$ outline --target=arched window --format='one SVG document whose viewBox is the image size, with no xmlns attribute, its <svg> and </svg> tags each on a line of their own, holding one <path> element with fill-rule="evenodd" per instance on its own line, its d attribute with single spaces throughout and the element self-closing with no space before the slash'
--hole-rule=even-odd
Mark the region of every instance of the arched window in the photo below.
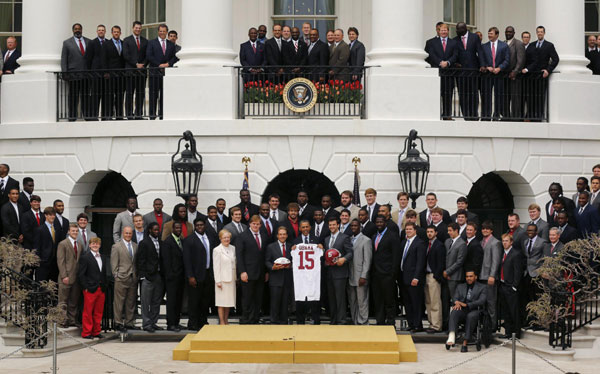
<svg viewBox="0 0 600 374">
<path fill-rule="evenodd" d="M 286 26 L 302 28 L 303 23 L 310 22 L 311 26 L 317 28 L 321 39 L 325 41 L 326 31 L 335 29 L 335 22 L 336 18 L 335 9 L 335 0 L 274 0 L 273 23 Z"/>
</svg>

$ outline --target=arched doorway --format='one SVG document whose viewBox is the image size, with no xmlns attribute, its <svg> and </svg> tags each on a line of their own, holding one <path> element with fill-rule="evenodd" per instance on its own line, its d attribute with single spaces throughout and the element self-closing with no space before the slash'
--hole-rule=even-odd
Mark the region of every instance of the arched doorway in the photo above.
<svg viewBox="0 0 600 374">
<path fill-rule="evenodd" d="M 508 185 L 502 177 L 495 173 L 491 172 L 484 175 L 475 182 L 468 195 L 469 206 L 469 210 L 477 214 L 481 223 L 488 219 L 494 224 L 494 233 L 497 237 L 508 230 L 507 221 L 507 215 L 515 209 L 513 195 Z"/>
<path fill-rule="evenodd" d="M 120 173 L 114 172 L 109 172 L 99 181 L 93 193 L 91 203 L 92 205 L 86 208 L 86 212 L 92 215 L 92 229 L 102 241 L 101 253 L 109 255 L 113 241 L 112 237 L 114 220 L 117 214 L 126 209 L 126 199 L 132 196 L 136 196 L 130 182 L 125 179 Z"/>
<path fill-rule="evenodd" d="M 298 170 L 292 169 L 281 173 L 271 180 L 265 189 L 262 196 L 262 202 L 266 202 L 270 194 L 275 193 L 280 194 L 280 206 L 285 209 L 288 203 L 295 202 L 298 192 L 302 190 L 306 191 L 309 197 L 309 204 L 317 206 L 320 206 L 320 200 L 323 195 L 331 195 L 333 207 L 340 205 L 340 194 L 333 181 L 322 173 L 308 169 Z"/>
</svg>

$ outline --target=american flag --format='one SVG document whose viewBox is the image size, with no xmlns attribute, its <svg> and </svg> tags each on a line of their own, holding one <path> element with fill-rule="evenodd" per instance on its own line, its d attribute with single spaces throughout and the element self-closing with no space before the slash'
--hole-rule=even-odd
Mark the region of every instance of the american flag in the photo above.
<svg viewBox="0 0 600 374">
<path fill-rule="evenodd" d="M 353 204 L 359 207 L 361 206 L 360 201 L 360 194 L 359 190 L 360 184 L 360 179 L 358 169 L 359 168 L 355 167 L 354 176 L 353 198 L 352 204 Z"/>
<path fill-rule="evenodd" d="M 247 165 L 244 172 L 244 176 L 242 188 L 244 190 L 248 190 L 249 188 L 249 178 Z"/>
</svg>

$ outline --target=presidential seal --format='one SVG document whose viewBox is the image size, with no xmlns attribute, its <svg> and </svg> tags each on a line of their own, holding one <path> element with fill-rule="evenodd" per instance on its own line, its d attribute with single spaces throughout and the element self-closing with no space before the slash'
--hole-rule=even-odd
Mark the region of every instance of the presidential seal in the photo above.
<svg viewBox="0 0 600 374">
<path fill-rule="evenodd" d="M 308 111 L 313 108 L 317 100 L 317 91 L 315 85 L 309 80 L 305 78 L 295 78 L 287 83 L 283 90 L 283 100 L 287 108 L 292 111 L 298 113 L 303 113 Z"/>
</svg>

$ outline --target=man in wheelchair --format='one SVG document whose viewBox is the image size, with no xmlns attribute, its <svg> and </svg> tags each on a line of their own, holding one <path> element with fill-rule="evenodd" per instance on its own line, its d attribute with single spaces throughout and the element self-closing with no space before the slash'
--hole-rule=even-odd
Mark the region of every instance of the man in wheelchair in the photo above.
<svg viewBox="0 0 600 374">
<path fill-rule="evenodd" d="M 480 308 L 486 305 L 486 286 L 477 281 L 477 276 L 474 270 L 466 269 L 466 283 L 462 283 L 458 285 L 452 299 L 454 303 L 451 309 L 449 319 L 449 335 L 446 344 L 446 350 L 455 345 L 456 333 L 460 324 L 465 322 L 465 338 L 462 345 L 461 352 L 468 352 L 467 345 L 472 338 L 474 332 L 477 327 L 480 316 Z"/>
</svg>

